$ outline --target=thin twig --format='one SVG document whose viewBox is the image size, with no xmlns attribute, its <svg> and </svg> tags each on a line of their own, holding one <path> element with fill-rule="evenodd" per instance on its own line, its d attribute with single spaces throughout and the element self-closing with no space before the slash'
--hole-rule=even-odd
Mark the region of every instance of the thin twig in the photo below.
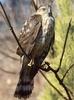
<svg viewBox="0 0 74 100">
<path fill-rule="evenodd" d="M 67 87 L 68 90 L 73 97 L 74 97 L 74 95 L 72 91 Z"/>
<path fill-rule="evenodd" d="M 38 8 L 37 5 L 36 5 L 34 0 L 32 0 L 32 2 L 36 11 L 37 11 Z"/>
<path fill-rule="evenodd" d="M 5 22 L 7 23 L 6 19 L 2 12 L 0 10 L 0 13 L 2 16 Z"/>
<path fill-rule="evenodd" d="M 62 80 L 57 73 L 54 73 L 56 77 L 59 82 L 59 83 L 64 89 L 69 99 L 69 100 L 73 100 L 72 99 L 67 88 L 63 82 Z"/>
<path fill-rule="evenodd" d="M 41 70 L 39 71 L 48 83 L 49 84 L 62 96 L 65 100 L 68 100 L 57 88 L 51 83 Z"/>
<path fill-rule="evenodd" d="M 54 74 L 59 83 L 64 89 L 69 99 L 70 100 L 72 100 L 68 90 L 67 88 L 60 77 L 59 76 L 57 72 L 56 74 L 56 70 L 55 70 L 51 67 L 49 63 L 47 63 L 47 64 L 50 69 Z"/>
<path fill-rule="evenodd" d="M 15 39 L 17 42 L 20 48 L 24 54 L 24 56 L 25 54 L 27 58 L 30 59 L 29 57 L 25 52 L 20 44 L 16 35 L 11 24 L 9 19 L 3 6 L 1 2 L 0 1 L 0 5 L 4 13 L 9 26 L 12 33 L 15 38 Z"/>
<path fill-rule="evenodd" d="M 64 55 L 67 42 L 68 36 L 69 31 L 71 27 L 71 25 L 72 17 L 69 22 L 69 27 L 68 25 L 66 36 L 63 48 L 62 54 L 60 60 L 59 66 L 57 70 L 57 72 L 60 70 L 63 58 Z"/>
<path fill-rule="evenodd" d="M 62 79 L 62 82 L 70 70 L 72 67 L 73 69 L 74 64 L 73 63 L 65 73 Z"/>
</svg>

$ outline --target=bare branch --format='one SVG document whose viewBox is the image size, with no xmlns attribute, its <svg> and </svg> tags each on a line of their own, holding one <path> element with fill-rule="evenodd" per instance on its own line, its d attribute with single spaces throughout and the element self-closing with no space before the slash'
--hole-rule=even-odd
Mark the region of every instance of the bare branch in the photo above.
<svg viewBox="0 0 74 100">
<path fill-rule="evenodd" d="M 15 39 L 17 42 L 20 48 L 24 54 L 24 56 L 25 54 L 27 58 L 30 59 L 29 57 L 25 52 L 20 44 L 16 35 L 11 24 L 9 19 L 3 6 L 1 2 L 0 1 L 0 5 L 4 13 L 9 26 L 12 33 L 15 38 Z"/>
<path fill-rule="evenodd" d="M 53 69 L 53 66 L 52 68 L 48 62 L 47 64 L 49 68 L 50 66 L 50 69 L 54 74 L 59 83 L 64 89 L 69 99 L 70 100 L 72 100 L 68 90 L 64 83 L 63 83 L 62 79 L 61 79 L 56 71 L 56 70 Z"/>
<path fill-rule="evenodd" d="M 72 96 L 73 98 L 74 96 L 74 95 L 72 91 L 67 87 L 68 90 Z"/>
<path fill-rule="evenodd" d="M 48 83 L 50 85 L 62 96 L 65 100 L 68 100 L 57 88 L 51 83 L 41 70 L 39 71 Z"/>
<path fill-rule="evenodd" d="M 37 11 L 38 8 L 34 0 L 32 0 L 32 3 L 36 11 Z"/>
<path fill-rule="evenodd" d="M 8 24 L 5 17 L 2 12 L 1 10 L 0 13 L 7 24 Z"/>
<path fill-rule="evenodd" d="M 59 66 L 57 70 L 57 73 L 61 67 L 62 62 L 65 51 L 66 46 L 68 37 L 68 34 L 71 27 L 71 25 L 72 17 L 69 22 L 69 24 L 67 30 L 66 36 L 63 48 L 62 54 L 60 60 Z"/>
<path fill-rule="evenodd" d="M 62 79 L 62 82 L 66 76 L 70 70 L 70 69 L 74 67 L 74 65 L 73 63 L 65 73 Z"/>
</svg>

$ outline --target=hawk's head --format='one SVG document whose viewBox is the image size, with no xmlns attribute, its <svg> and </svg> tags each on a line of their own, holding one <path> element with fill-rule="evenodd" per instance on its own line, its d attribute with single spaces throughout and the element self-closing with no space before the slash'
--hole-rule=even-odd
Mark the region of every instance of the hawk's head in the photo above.
<svg viewBox="0 0 74 100">
<path fill-rule="evenodd" d="M 37 15 L 41 15 L 41 16 L 45 14 L 48 14 L 48 16 L 51 12 L 51 7 L 49 6 L 50 7 L 40 6 L 37 11 L 36 14 Z"/>
</svg>

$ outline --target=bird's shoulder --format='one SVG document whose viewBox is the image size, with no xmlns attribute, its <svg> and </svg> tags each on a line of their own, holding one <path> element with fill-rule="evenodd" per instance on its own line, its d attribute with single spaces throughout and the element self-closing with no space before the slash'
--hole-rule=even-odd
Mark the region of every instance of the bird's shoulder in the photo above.
<svg viewBox="0 0 74 100">
<path fill-rule="evenodd" d="M 48 21 L 49 25 L 48 23 L 48 28 L 49 30 L 54 29 L 55 25 L 55 18 L 52 16 L 50 16 Z"/>
<path fill-rule="evenodd" d="M 39 18 L 41 17 L 38 16 L 32 16 L 27 20 L 26 20 L 22 29 L 19 36 L 19 41 L 21 45 L 26 53 L 30 53 L 34 45 L 33 41 L 35 40 L 39 32 L 40 26 L 41 28 L 41 22 Z M 21 51 L 19 47 L 18 46 L 16 53 L 17 51 L 17 54 L 21 55 L 22 52 Z"/>
<path fill-rule="evenodd" d="M 51 23 L 55 24 L 55 18 L 52 16 L 50 16 L 49 19 L 49 23 Z"/>
<path fill-rule="evenodd" d="M 26 39 L 25 38 L 29 37 L 30 34 L 32 36 L 37 34 L 39 29 L 41 25 L 41 22 L 39 18 L 41 16 L 32 16 L 27 20 L 26 20 L 23 26 L 19 36 L 19 42 L 22 38 Z M 36 30 L 36 31 L 35 32 L 35 30 Z"/>
</svg>

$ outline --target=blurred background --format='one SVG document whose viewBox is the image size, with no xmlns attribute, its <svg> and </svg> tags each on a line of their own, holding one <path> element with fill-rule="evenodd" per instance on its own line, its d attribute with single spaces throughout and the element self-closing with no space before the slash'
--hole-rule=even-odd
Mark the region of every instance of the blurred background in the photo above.
<svg viewBox="0 0 74 100">
<path fill-rule="evenodd" d="M 62 77 L 67 69 L 68 69 L 70 65 L 74 63 L 74 0 L 37 0 L 36 2 L 39 4 L 45 4 L 43 5 L 51 4 L 52 6 L 53 14 L 55 18 L 56 23 L 55 28 L 55 35 L 56 33 L 55 42 L 55 55 L 53 58 L 49 52 L 49 54 L 46 59 L 46 60 L 50 62 L 51 65 L 55 67 L 56 69 L 59 64 L 59 61 L 61 54 L 64 41 L 68 25 L 70 19 L 72 18 L 72 24 L 69 35 L 67 43 L 66 50 L 63 61 L 61 70 L 60 70 L 59 74 L 61 78 L 63 78 Z M 16 86 L 17 82 L 18 82 L 19 74 L 21 67 L 21 63 L 20 58 L 16 53 L 17 44 L 13 36 L 10 31 L 10 29 L 7 24 L 3 17 L 4 17 L 1 7 L 0 8 L 0 100 L 18 100 L 18 99 L 13 97 Z M 31 14 L 35 11 L 33 6 L 31 2 L 31 0 L 0 0 L 3 4 L 10 20 L 15 31 L 17 36 L 19 36 L 19 34 L 24 23 L 27 18 L 31 16 Z M 46 81 L 39 72 L 35 78 L 35 87 L 31 96 L 28 100 L 64 100 Z M 66 77 L 64 81 L 64 82 L 69 89 L 74 93 L 74 66 L 69 72 Z M 45 74 L 47 77 L 60 91 L 62 93 L 66 96 L 65 92 L 61 86 L 60 86 L 53 73 L 49 72 L 50 73 L 45 73 Z M 72 99 L 74 100 L 74 96 L 72 96 Z"/>
</svg>

